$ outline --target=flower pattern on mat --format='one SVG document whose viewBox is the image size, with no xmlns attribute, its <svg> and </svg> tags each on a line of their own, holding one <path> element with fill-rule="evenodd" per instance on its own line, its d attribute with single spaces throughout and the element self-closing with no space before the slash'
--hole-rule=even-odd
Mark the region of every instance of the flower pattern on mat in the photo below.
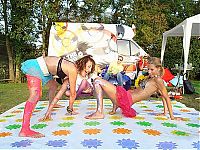
<svg viewBox="0 0 200 150">
<path fill-rule="evenodd" d="M 62 135 L 66 136 L 72 133 L 71 132 L 70 130 L 57 130 L 59 131 L 55 131 L 51 133 L 55 136 L 64 136 Z"/>
<path fill-rule="evenodd" d="M 146 112 L 154 112 L 154 110 L 148 109 L 142 111 Z"/>
<path fill-rule="evenodd" d="M 178 108 L 182 108 L 182 106 L 176 105 L 172 106 Z"/>
<path fill-rule="evenodd" d="M 104 107 L 112 107 L 112 105 L 110 104 L 104 104 Z"/>
<path fill-rule="evenodd" d="M 134 141 L 136 140 L 126 139 L 121 139 L 123 140 L 119 140 L 115 143 L 118 143 L 119 146 L 122 146 L 122 148 L 135 149 L 136 149 L 140 146 L 137 144 L 140 144 Z"/>
<path fill-rule="evenodd" d="M 31 127 L 34 129 L 40 129 L 44 128 L 48 126 L 47 124 L 36 124 Z"/>
<path fill-rule="evenodd" d="M 61 140 L 48 141 L 46 144 L 46 145 L 56 147 L 62 147 L 67 145 L 69 143 L 65 140 L 59 139 Z"/>
<path fill-rule="evenodd" d="M 151 129 L 146 129 L 144 130 L 143 131 L 143 132 L 149 134 L 147 135 L 159 136 L 161 133 L 159 131 Z"/>
<path fill-rule="evenodd" d="M 78 104 L 74 104 L 73 107 L 75 108 L 76 106 L 76 108 L 80 106 Z"/>
<path fill-rule="evenodd" d="M 148 106 L 144 105 L 145 106 L 140 106 L 140 108 L 148 108 Z"/>
<path fill-rule="evenodd" d="M 10 118 L 15 116 L 17 115 L 7 115 L 3 117 L 7 118 Z"/>
<path fill-rule="evenodd" d="M 150 114 L 148 115 L 156 116 L 158 114 L 154 112 L 151 112 L 147 114 Z"/>
<path fill-rule="evenodd" d="M 24 109 L 24 107 L 20 107 L 17 109 Z"/>
<path fill-rule="evenodd" d="M 145 120 L 145 117 L 137 116 L 132 119 L 141 120 Z"/>
<path fill-rule="evenodd" d="M 19 110 L 15 110 L 15 111 L 10 112 L 12 113 L 21 113 L 23 111 Z"/>
<path fill-rule="evenodd" d="M 124 122 L 119 121 L 115 121 L 110 123 L 113 125 L 119 126 L 123 126 L 127 124 Z"/>
<path fill-rule="evenodd" d="M 95 126 L 100 125 L 100 122 L 94 121 L 88 121 L 90 122 L 85 122 L 84 125 L 89 126 Z"/>
<path fill-rule="evenodd" d="M 128 129 L 122 128 L 116 128 L 118 129 L 113 129 L 112 133 L 113 131 L 113 133 L 122 134 L 131 134 L 132 132 L 133 131 Z"/>
<path fill-rule="evenodd" d="M 188 113 L 186 114 L 197 116 L 200 114 L 198 113 Z"/>
<path fill-rule="evenodd" d="M 173 115 L 182 115 L 180 113 L 174 112 L 173 111 Z"/>
<path fill-rule="evenodd" d="M 12 136 L 11 135 L 13 134 L 9 132 L 0 132 L 0 137 Z"/>
<path fill-rule="evenodd" d="M 109 119 L 115 120 L 119 120 L 123 118 L 120 116 L 112 115 L 114 116 L 109 117 Z"/>
<path fill-rule="evenodd" d="M 90 135 L 95 134 L 93 135 L 100 133 L 101 131 L 101 129 L 95 129 L 97 128 L 93 129 L 87 129 L 83 130 L 84 135 L 85 134 L 89 134 Z"/>
<path fill-rule="evenodd" d="M 6 122 L 6 119 L 0 119 L 0 122 Z"/>
<path fill-rule="evenodd" d="M 43 107 L 39 106 L 41 107 L 37 107 L 34 109 L 44 109 L 46 107 Z"/>
<path fill-rule="evenodd" d="M 58 124 L 59 127 L 70 127 L 75 123 L 69 122 L 66 122 Z"/>
<path fill-rule="evenodd" d="M 197 150 L 199 150 L 200 148 L 200 141 L 196 142 L 192 142 L 194 143 L 191 145 L 195 146 L 192 148 L 197 148 Z"/>
<path fill-rule="evenodd" d="M 94 139 L 83 139 L 85 140 L 80 143 L 85 147 L 90 148 L 97 148 L 99 146 L 103 146 L 100 144 L 104 143 L 100 140 Z"/>
<path fill-rule="evenodd" d="M 152 123 L 144 121 L 139 121 L 141 122 L 136 122 L 138 125 L 143 126 L 151 126 L 152 124 Z"/>
<path fill-rule="evenodd" d="M 200 126 L 199 124 L 189 123 L 185 125 L 187 125 L 187 126 L 199 128 Z"/>
<path fill-rule="evenodd" d="M 189 136 L 191 134 L 181 131 L 177 130 L 173 130 L 171 133 L 178 136 Z"/>
<path fill-rule="evenodd" d="M 92 108 L 87 108 L 87 110 L 96 110 L 96 107 Z"/>
<path fill-rule="evenodd" d="M 32 112 L 35 113 L 40 112 L 42 110 L 38 110 L 36 109 Z"/>
<path fill-rule="evenodd" d="M 164 106 L 162 105 L 158 105 L 155 107 L 160 108 L 164 108 Z"/>
<path fill-rule="evenodd" d="M 66 120 L 74 120 L 75 118 L 71 116 L 67 117 L 64 117 L 61 119 Z"/>
<path fill-rule="evenodd" d="M 177 144 L 176 143 L 168 142 L 164 141 L 166 142 L 159 142 L 159 144 L 156 144 L 156 147 L 158 147 L 158 149 L 166 150 L 170 150 L 175 149 L 177 148 Z"/>
<path fill-rule="evenodd" d="M 157 120 L 167 120 L 169 119 L 163 116 L 158 116 L 154 118 Z"/>
<path fill-rule="evenodd" d="M 163 126 L 170 127 L 177 127 L 177 125 L 172 123 L 166 122 L 162 123 Z"/>
<path fill-rule="evenodd" d="M 96 105 L 88 105 L 88 107 L 92 108 L 96 107 Z"/>
<path fill-rule="evenodd" d="M 22 122 L 22 119 L 16 119 L 15 122 Z"/>
<path fill-rule="evenodd" d="M 181 112 L 190 112 L 190 110 L 186 109 L 180 109 Z"/>
<path fill-rule="evenodd" d="M 21 127 L 22 126 L 18 124 L 15 124 L 7 126 L 5 128 L 10 130 L 17 129 Z"/>
<path fill-rule="evenodd" d="M 21 140 L 23 141 L 11 143 L 12 148 L 13 147 L 18 147 L 16 148 L 23 147 L 31 146 L 31 143 L 34 143 L 30 140 Z"/>
<path fill-rule="evenodd" d="M 187 122 L 191 120 L 188 118 L 181 118 L 181 120 Z"/>
</svg>

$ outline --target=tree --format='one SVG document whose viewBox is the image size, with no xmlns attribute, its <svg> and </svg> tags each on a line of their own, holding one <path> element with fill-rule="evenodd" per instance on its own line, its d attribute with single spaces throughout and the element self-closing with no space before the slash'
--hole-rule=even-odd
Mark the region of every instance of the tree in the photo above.
<svg viewBox="0 0 200 150">
<path fill-rule="evenodd" d="M 11 45 L 9 30 L 9 21 L 8 6 L 10 6 L 10 5 L 7 0 L 1 0 L 1 3 L 3 7 L 2 13 L 3 19 L 5 25 L 4 26 L 4 31 L 6 42 L 6 48 L 8 56 L 9 72 L 9 80 L 10 78 L 13 82 L 14 80 L 14 69 L 13 65 L 14 67 L 13 60 L 13 51 Z"/>
<path fill-rule="evenodd" d="M 167 28 L 167 22 L 165 14 L 163 10 L 167 9 L 169 7 L 168 6 L 162 3 L 161 4 L 159 0 L 148 1 L 150 0 L 135 0 L 134 3 L 133 7 L 135 16 L 134 20 L 133 20 L 136 25 L 137 33 L 136 31 L 136 36 L 135 38 L 138 42 L 150 55 L 157 56 L 160 52 L 159 46 L 160 48 L 161 46 L 162 34 Z"/>
</svg>

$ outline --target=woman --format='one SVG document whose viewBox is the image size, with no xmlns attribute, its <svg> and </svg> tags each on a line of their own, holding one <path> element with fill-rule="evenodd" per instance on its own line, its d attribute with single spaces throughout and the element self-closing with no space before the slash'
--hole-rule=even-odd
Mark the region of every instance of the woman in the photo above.
<svg viewBox="0 0 200 150">
<path fill-rule="evenodd" d="M 92 95 L 93 93 L 93 86 L 91 81 L 92 79 L 92 77 L 91 77 L 94 72 L 95 68 L 95 63 L 93 59 L 89 59 L 91 58 L 89 56 L 88 59 L 84 59 L 83 61 L 77 61 L 77 66 L 81 66 L 77 68 L 78 70 L 78 74 L 76 82 L 76 97 L 78 97 L 84 95 Z M 65 91 L 66 96 L 70 96 L 70 86 L 67 87 L 69 87 L 66 92 Z"/>
<path fill-rule="evenodd" d="M 153 93 L 158 92 L 162 95 L 163 99 L 163 103 L 165 108 L 164 110 L 164 114 L 166 114 L 166 107 L 168 108 L 169 114 L 171 119 L 174 120 L 175 119 L 180 120 L 180 118 L 177 118 L 173 116 L 172 107 L 171 102 L 166 89 L 164 85 L 163 81 L 161 77 L 163 75 L 163 71 L 164 71 L 159 58 L 153 57 L 149 58 L 148 65 L 148 72 L 149 76 L 148 79 L 143 82 L 139 88 L 132 90 L 126 91 L 123 87 L 119 86 L 117 86 L 117 87 L 110 83 L 104 80 L 99 78 L 94 81 L 94 85 L 96 93 L 97 99 L 97 108 L 96 112 L 85 117 L 87 119 L 100 119 L 104 118 L 103 109 L 103 92 L 110 98 L 113 104 L 113 110 L 109 113 L 111 114 L 115 114 L 118 107 L 120 107 L 122 111 L 122 114 L 127 117 L 132 117 L 136 116 L 136 112 L 131 106 L 135 103 L 145 99 L 149 98 Z"/>
<path fill-rule="evenodd" d="M 49 102 L 49 109 L 47 110 L 52 110 L 59 98 L 60 99 L 61 98 L 63 94 L 66 90 L 66 86 L 69 82 L 71 88 L 70 89 L 70 97 L 68 109 L 72 110 L 71 111 L 71 114 L 77 114 L 77 113 L 73 111 L 73 104 L 76 97 L 76 90 L 75 90 L 77 75 L 78 73 L 76 64 L 73 63 L 69 61 L 64 58 L 62 58 L 54 56 L 48 56 L 46 57 L 40 57 L 36 59 L 32 59 L 28 60 L 23 63 L 22 64 L 21 69 L 26 75 L 27 79 L 28 87 L 30 94 L 28 99 L 25 105 L 23 117 L 22 128 L 19 134 L 19 136 L 24 137 L 28 137 L 37 138 L 44 137 L 44 135 L 38 132 L 36 132 L 30 129 L 30 118 L 35 107 L 37 103 L 40 99 L 42 95 L 42 86 L 40 85 L 48 85 L 49 89 L 49 95 L 51 95 L 52 96 L 55 92 L 57 88 L 56 82 L 53 78 L 53 75 L 57 75 L 59 78 L 64 79 L 64 81 L 60 89 L 54 98 L 50 104 Z"/>
<path fill-rule="evenodd" d="M 69 84 L 70 86 L 70 95 L 69 106 L 67 108 L 67 112 L 72 115 L 74 115 L 79 114 L 73 110 L 73 104 L 76 97 L 76 85 L 76 80 L 74 80 L 75 82 L 71 82 L 69 77 L 68 79 L 64 79 L 64 81 L 59 92 L 57 94 L 53 100 L 46 113 L 44 117 L 38 120 L 40 121 L 51 120 L 51 112 L 53 108 L 53 104 L 54 106 L 66 91 L 68 86 Z M 72 68 L 69 68 L 69 70 L 73 72 L 75 71 L 76 73 L 76 74 L 74 73 L 74 76 L 71 77 L 77 79 L 77 75 L 80 70 L 84 70 L 88 72 L 94 72 L 95 68 L 95 62 L 92 57 L 91 55 L 87 55 L 80 59 L 75 62 L 74 66 L 76 69 L 76 71 Z M 83 69 L 86 65 L 87 67 L 87 69 Z M 72 96 L 73 94 L 73 98 Z"/>
</svg>

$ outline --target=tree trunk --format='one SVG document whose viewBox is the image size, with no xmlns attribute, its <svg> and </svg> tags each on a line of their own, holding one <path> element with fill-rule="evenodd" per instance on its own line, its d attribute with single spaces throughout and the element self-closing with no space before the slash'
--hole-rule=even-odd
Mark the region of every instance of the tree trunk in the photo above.
<svg viewBox="0 0 200 150">
<path fill-rule="evenodd" d="M 6 36 L 6 48 L 8 56 L 8 58 L 9 64 L 8 62 L 9 66 L 9 79 L 11 79 L 14 83 L 14 78 L 15 80 L 14 75 L 14 68 L 13 57 L 12 53 L 13 54 L 10 44 L 9 38 Z"/>
<path fill-rule="evenodd" d="M 9 66 L 9 80 L 10 78 L 13 82 L 14 80 L 14 73 L 13 58 L 13 54 L 10 41 L 9 37 L 8 24 L 7 10 L 8 8 L 7 0 L 3 0 L 5 1 L 2 1 L 3 5 L 3 15 L 5 26 L 5 34 L 6 44 L 6 48 L 8 56 L 9 64 L 8 62 Z"/>
<path fill-rule="evenodd" d="M 18 64 L 15 65 L 16 67 L 15 80 L 15 82 L 20 83 L 21 83 L 21 78 L 19 66 Z"/>
</svg>

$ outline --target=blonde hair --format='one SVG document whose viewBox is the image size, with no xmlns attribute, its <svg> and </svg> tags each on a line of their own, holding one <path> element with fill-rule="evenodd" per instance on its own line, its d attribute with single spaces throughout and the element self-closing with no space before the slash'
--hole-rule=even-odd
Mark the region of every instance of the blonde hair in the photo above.
<svg viewBox="0 0 200 150">
<path fill-rule="evenodd" d="M 154 57 L 149 57 L 148 60 L 148 64 L 152 64 L 157 68 L 159 69 L 160 76 L 163 76 L 164 74 L 164 68 L 162 66 L 160 58 Z"/>
</svg>

